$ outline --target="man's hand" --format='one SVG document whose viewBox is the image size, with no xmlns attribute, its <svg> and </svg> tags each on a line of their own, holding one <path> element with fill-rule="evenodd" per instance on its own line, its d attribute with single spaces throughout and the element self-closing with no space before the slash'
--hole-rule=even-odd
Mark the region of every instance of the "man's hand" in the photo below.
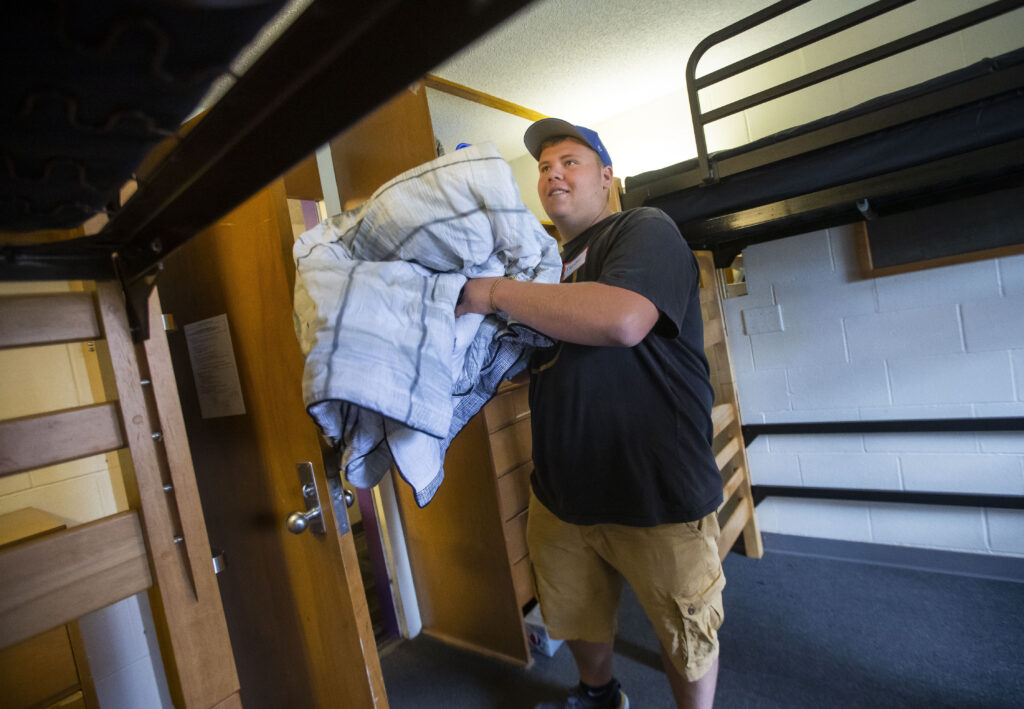
<svg viewBox="0 0 1024 709">
<path fill-rule="evenodd" d="M 491 308 L 491 289 L 495 282 L 504 279 L 500 277 L 488 277 L 468 280 L 465 285 L 460 299 L 455 308 L 455 316 L 457 317 L 469 313 L 488 314 L 496 311 Z"/>
</svg>

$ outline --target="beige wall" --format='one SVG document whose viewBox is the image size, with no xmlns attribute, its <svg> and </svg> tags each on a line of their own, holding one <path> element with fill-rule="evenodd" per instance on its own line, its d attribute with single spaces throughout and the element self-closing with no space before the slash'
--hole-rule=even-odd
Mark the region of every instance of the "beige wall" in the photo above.
<svg viewBox="0 0 1024 709">
<path fill-rule="evenodd" d="M 540 220 L 544 222 L 550 222 L 550 218 L 546 214 L 541 204 L 537 189 L 538 179 L 537 161 L 530 154 L 525 154 L 509 162 L 511 168 L 519 189 L 521 198 L 525 206 Z"/>
<path fill-rule="evenodd" d="M 0 419 L 8 419 L 91 404 L 106 399 L 98 375 L 96 351 L 103 343 L 74 343 L 0 351 Z M 30 506 L 45 510 L 59 516 L 70 526 L 97 519 L 128 508 L 117 454 L 103 454 L 0 478 L 0 514 Z M 66 282 L 47 283 L 0 283 L 0 294 L 32 292 L 66 292 L 75 286 Z"/>
</svg>

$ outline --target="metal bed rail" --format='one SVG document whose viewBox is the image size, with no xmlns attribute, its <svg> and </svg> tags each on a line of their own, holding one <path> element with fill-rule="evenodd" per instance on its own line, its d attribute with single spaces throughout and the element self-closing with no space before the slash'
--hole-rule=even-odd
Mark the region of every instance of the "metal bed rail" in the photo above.
<svg viewBox="0 0 1024 709">
<path fill-rule="evenodd" d="M 686 67 L 687 90 L 697 150 L 700 177 L 706 183 L 715 182 L 723 176 L 712 163 L 707 149 L 706 126 L 714 122 L 936 40 L 1024 6 L 1024 0 L 999 0 L 900 38 L 736 100 L 720 108 L 705 112 L 701 108 L 699 92 L 733 77 L 890 12 L 916 0 L 881 0 L 701 77 L 696 77 L 697 65 L 711 48 L 806 4 L 809 0 L 783 0 L 709 36 L 693 50 Z M 785 141 L 761 151 L 761 156 L 742 169 L 748 169 L 797 155 L 811 148 Z M 888 115 L 882 111 L 876 120 L 833 140 L 838 141 L 907 120 L 905 112 L 897 111 Z"/>
<path fill-rule="evenodd" d="M 1024 509 L 1024 495 L 1001 495 L 977 493 L 958 493 L 850 488 L 831 488 L 767 485 L 753 484 L 751 488 L 755 505 L 768 497 L 782 497 L 847 501 L 978 507 L 1001 509 Z"/>
<path fill-rule="evenodd" d="M 1024 431 L 1024 417 L 998 417 L 992 418 L 906 419 L 863 421 L 751 424 L 742 427 L 745 444 L 749 445 L 758 435 L 799 434 L 819 434 L 973 432 L 991 432 Z M 751 489 L 756 504 L 770 496 L 810 499 L 981 507 L 1005 509 L 1024 509 L 1024 495 L 1008 495 L 852 488 L 829 488 L 754 484 Z"/>
</svg>

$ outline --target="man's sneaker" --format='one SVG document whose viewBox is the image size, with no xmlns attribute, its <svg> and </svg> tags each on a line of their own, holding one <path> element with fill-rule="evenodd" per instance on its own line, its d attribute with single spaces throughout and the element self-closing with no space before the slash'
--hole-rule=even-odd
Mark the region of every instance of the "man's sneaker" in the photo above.
<svg viewBox="0 0 1024 709">
<path fill-rule="evenodd" d="M 573 692 L 563 703 L 544 703 L 536 705 L 535 709 L 629 709 L 630 704 L 627 695 L 621 690 L 621 686 L 616 680 L 615 690 L 612 694 L 612 699 L 600 704 L 587 694 L 583 687 L 579 686 Z"/>
</svg>

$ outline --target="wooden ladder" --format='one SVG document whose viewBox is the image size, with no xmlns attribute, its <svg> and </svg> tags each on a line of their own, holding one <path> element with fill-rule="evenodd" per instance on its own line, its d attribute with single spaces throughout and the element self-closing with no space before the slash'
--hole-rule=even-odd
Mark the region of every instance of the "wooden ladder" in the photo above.
<svg viewBox="0 0 1024 709">
<path fill-rule="evenodd" d="M 116 283 L 98 283 L 90 291 L 39 295 L 16 295 L 0 297 L 0 349 L 106 339 L 118 400 L 0 422 L 0 477 L 127 447 L 134 473 L 124 472 L 130 510 L 5 548 L 0 554 L 0 648 L 4 648 L 137 593 L 148 589 L 170 691 L 176 707 L 241 707 L 237 677 L 190 454 L 156 292 L 149 299 L 150 339 L 137 346 L 131 341 L 122 292 Z"/>
<path fill-rule="evenodd" d="M 715 394 L 715 404 L 712 409 L 715 458 L 723 477 L 724 499 L 719 511 L 721 534 L 719 545 L 720 555 L 724 558 L 742 533 L 744 550 L 747 556 L 758 558 L 763 557 L 763 543 L 756 518 L 738 400 L 726 333 L 722 301 L 724 296 L 714 265 L 712 254 L 706 251 L 695 252 L 700 270 L 700 297 L 704 326 L 704 345 L 711 369 L 711 379 Z"/>
</svg>

